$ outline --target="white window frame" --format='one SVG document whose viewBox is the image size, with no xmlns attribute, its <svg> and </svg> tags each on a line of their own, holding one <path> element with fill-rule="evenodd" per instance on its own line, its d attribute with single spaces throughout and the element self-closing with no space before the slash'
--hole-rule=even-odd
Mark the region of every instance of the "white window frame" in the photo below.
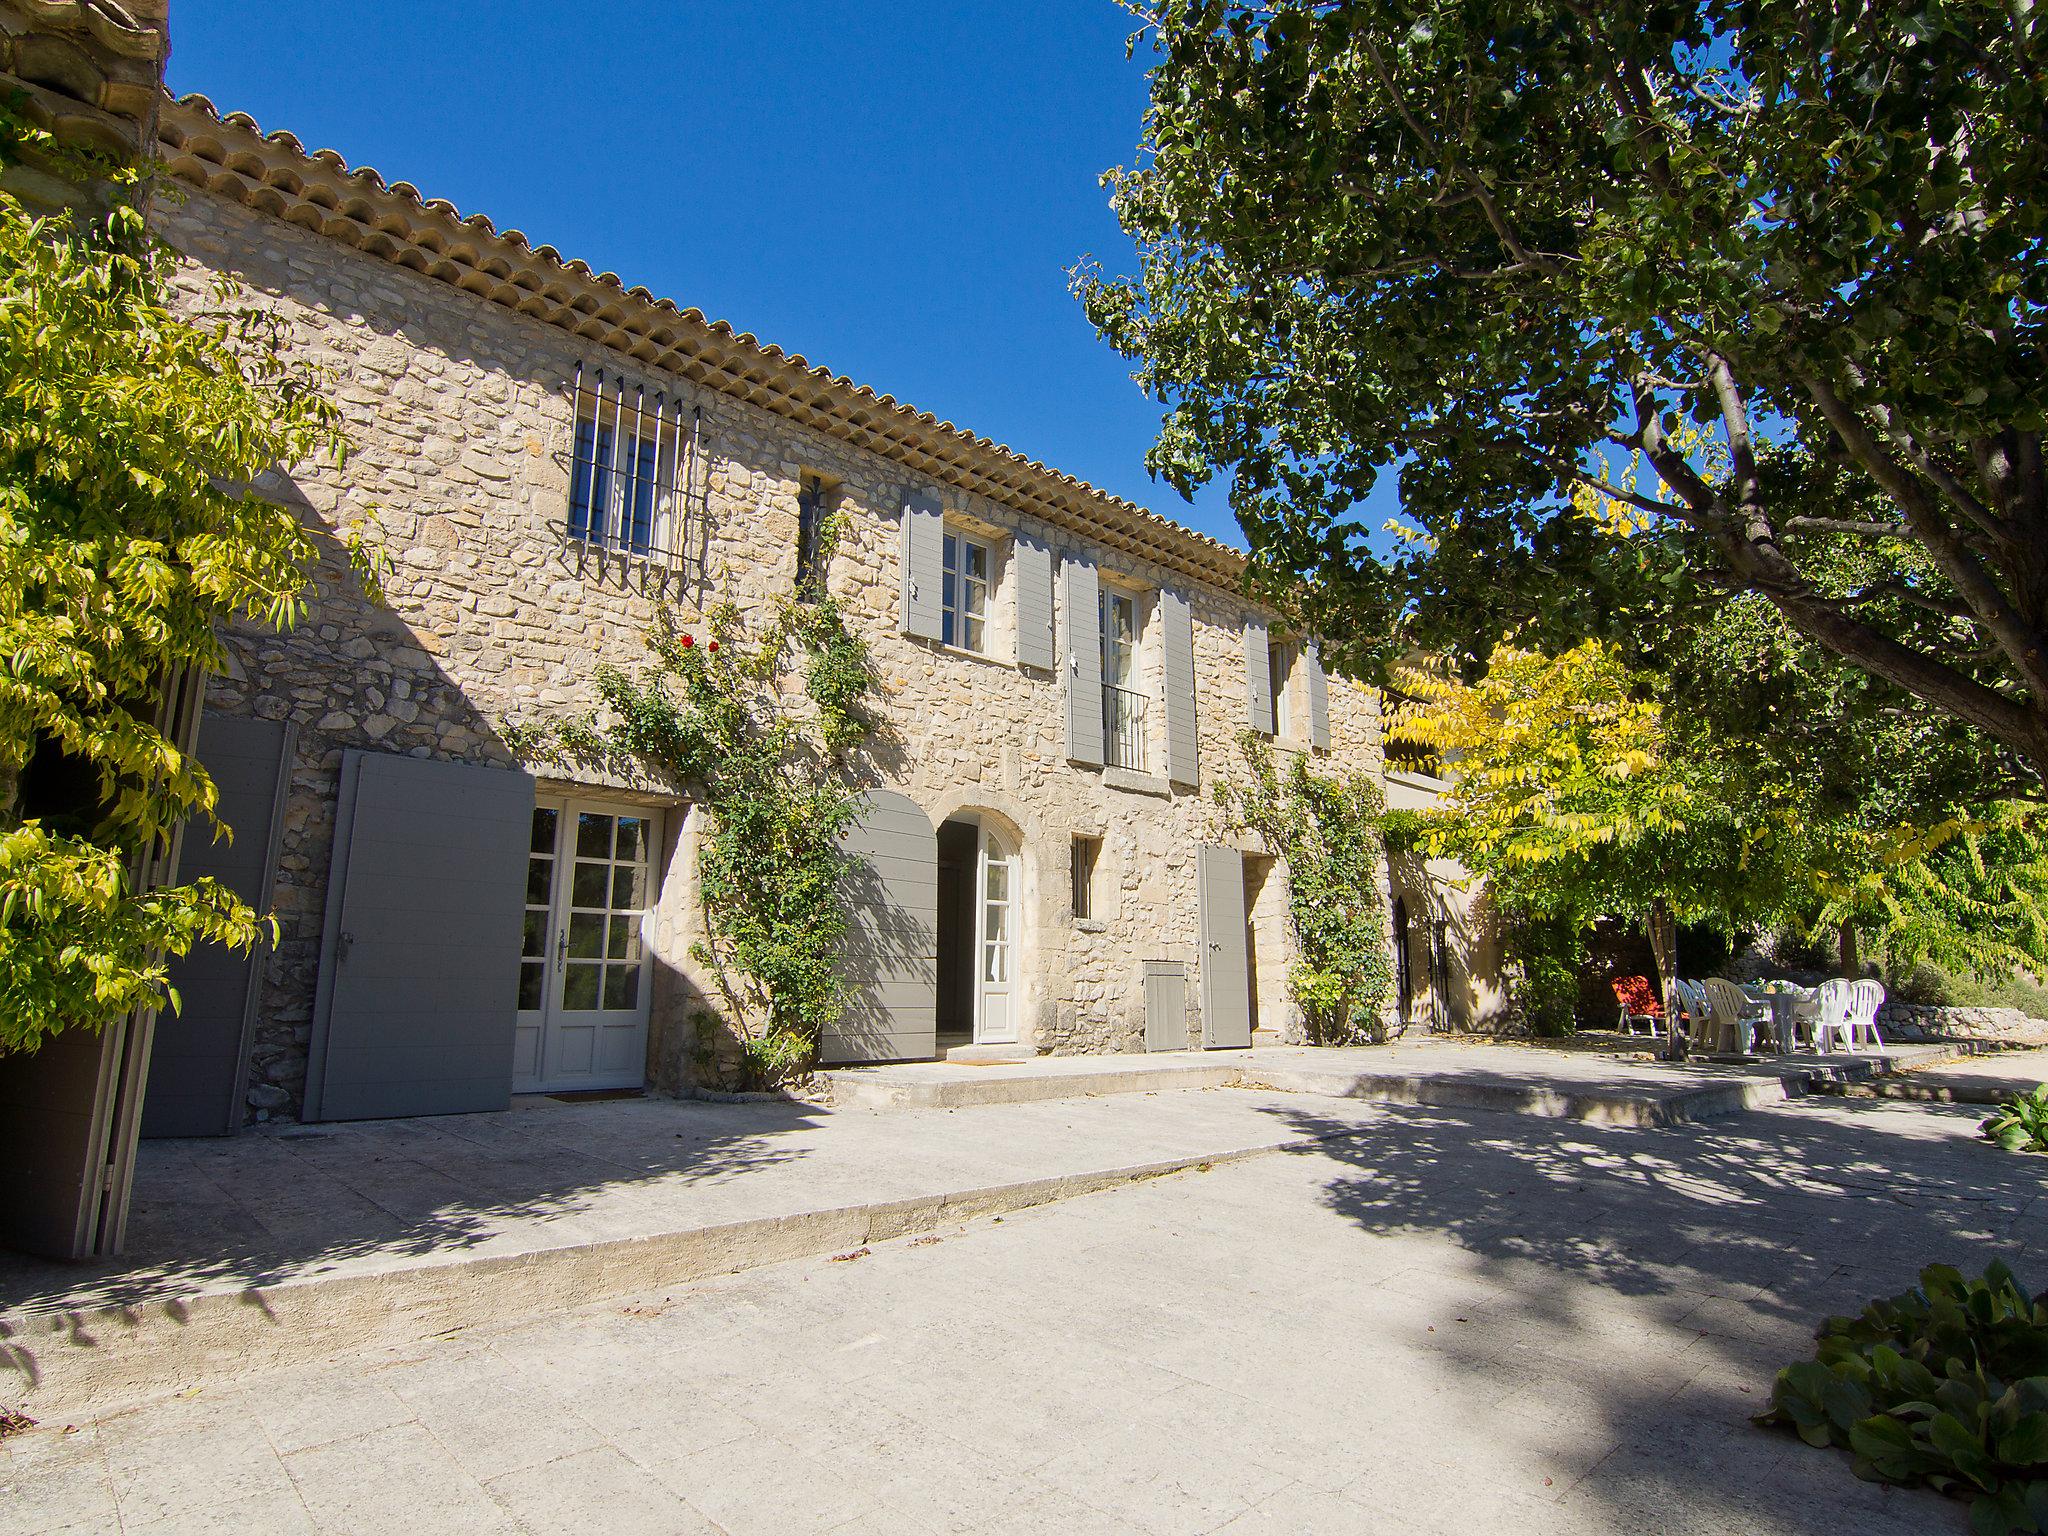
<svg viewBox="0 0 2048 1536">
<path fill-rule="evenodd" d="M 979 654 L 986 654 L 989 619 L 989 600 L 994 572 L 994 551 L 989 541 L 950 526 L 944 530 L 942 552 L 942 605 L 941 638 L 944 645 Z M 979 555 L 980 573 L 976 575 L 972 555 Z"/>
</svg>

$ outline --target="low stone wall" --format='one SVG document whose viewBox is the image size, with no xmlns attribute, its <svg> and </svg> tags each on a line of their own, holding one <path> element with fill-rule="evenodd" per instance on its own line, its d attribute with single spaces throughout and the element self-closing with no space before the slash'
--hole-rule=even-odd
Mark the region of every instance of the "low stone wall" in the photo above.
<svg viewBox="0 0 2048 1536">
<path fill-rule="evenodd" d="M 1879 1025 L 1888 1038 L 1910 1041 L 1943 1038 L 1958 1038 L 2048 1044 L 2048 1020 L 2029 1016 L 2016 1008 L 1916 1004 L 1889 1000 L 1879 1011 Z"/>
</svg>

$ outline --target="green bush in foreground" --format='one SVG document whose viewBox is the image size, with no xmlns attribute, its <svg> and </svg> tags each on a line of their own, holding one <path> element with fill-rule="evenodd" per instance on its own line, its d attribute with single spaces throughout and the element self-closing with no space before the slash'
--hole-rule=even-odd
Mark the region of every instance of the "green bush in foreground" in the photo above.
<svg viewBox="0 0 2048 1536">
<path fill-rule="evenodd" d="M 1953 1267 L 1932 1264 L 1922 1271 L 1919 1286 L 1893 1298 L 1873 1301 L 1857 1317 L 1831 1317 L 1819 1329 L 1817 1358 L 1782 1369 L 1773 1388 L 1772 1407 L 1756 1422 L 1795 1430 L 1809 1445 L 1849 1449 L 1858 1477 L 1895 1484 L 1919 1485 L 1972 1501 L 1971 1528 L 1980 1536 L 2048 1532 L 2048 1295 L 2030 1298 L 2003 1263 L 1993 1262 L 1979 1279 L 1966 1279 Z"/>
<path fill-rule="evenodd" d="M 1981 1134 L 2007 1151 L 2048 1151 L 2048 1083 L 2016 1093 L 1994 1115 L 1981 1122 Z"/>
</svg>

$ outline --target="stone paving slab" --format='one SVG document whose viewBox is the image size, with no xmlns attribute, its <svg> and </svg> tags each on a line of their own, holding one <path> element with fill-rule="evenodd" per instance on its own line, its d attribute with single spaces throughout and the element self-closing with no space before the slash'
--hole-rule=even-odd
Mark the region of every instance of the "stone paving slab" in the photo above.
<svg viewBox="0 0 2048 1536">
<path fill-rule="evenodd" d="M 1985 1051 L 1960 1061 L 1950 1060 L 1910 1067 L 1895 1077 L 1848 1090 L 1853 1093 L 1881 1097 L 1988 1105 L 2001 1103 L 2016 1093 L 2032 1090 L 2048 1080 L 2048 1049 Z"/>
<path fill-rule="evenodd" d="M 512 1313 L 558 1310 L 598 1298 L 805 1255 L 843 1251 L 983 1213 L 1018 1209 L 1121 1183 L 1283 1148 L 1371 1123 L 1373 1107 L 1345 1104 L 1305 1131 L 1280 1112 L 1281 1095 L 1215 1091 L 885 1114 L 784 1103 L 727 1104 L 653 1099 L 598 1103 L 523 1102 L 507 1113 L 298 1128 L 222 1139 L 143 1143 L 127 1255 L 118 1264 L 77 1266 L 0 1256 L 0 1368 L 28 1404 L 117 1400 L 177 1379 L 254 1369 L 375 1339 L 402 1341 Z"/>
<path fill-rule="evenodd" d="M 0 1443 L 0 1527 L 29 1536 L 64 1531 L 162 1536 L 178 1530 L 664 1532 L 695 1536 L 1026 1535 L 1435 1536 L 1964 1536 L 1962 1503 L 1857 1481 L 1844 1457 L 1750 1425 L 1778 1366 L 1807 1354 L 1818 1320 L 1899 1288 L 1933 1258 L 1975 1269 L 1999 1255 L 2036 1286 L 2048 1271 L 2048 1213 L 2037 1164 L 1975 1143 L 1972 1113 L 1956 1107 L 1805 1099 L 1711 1124 L 1650 1131 L 1419 1105 L 1342 1120 L 1343 1105 L 1295 1095 L 1278 1116 L 1297 1134 L 1345 1125 L 1340 1139 L 875 1246 L 860 1260 L 803 1259 L 547 1317 L 507 1317 L 447 1337 L 364 1351 L 42 1427 Z"/>
</svg>

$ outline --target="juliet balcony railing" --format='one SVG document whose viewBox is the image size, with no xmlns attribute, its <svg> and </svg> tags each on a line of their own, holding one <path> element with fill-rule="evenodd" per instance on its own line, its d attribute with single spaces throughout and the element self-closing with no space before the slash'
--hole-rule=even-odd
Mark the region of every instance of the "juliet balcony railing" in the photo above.
<svg viewBox="0 0 2048 1536">
<path fill-rule="evenodd" d="M 1105 684 L 1103 690 L 1105 760 L 1108 766 L 1142 772 L 1147 770 L 1147 707 L 1150 701 L 1144 694 L 1112 684 Z"/>
</svg>

